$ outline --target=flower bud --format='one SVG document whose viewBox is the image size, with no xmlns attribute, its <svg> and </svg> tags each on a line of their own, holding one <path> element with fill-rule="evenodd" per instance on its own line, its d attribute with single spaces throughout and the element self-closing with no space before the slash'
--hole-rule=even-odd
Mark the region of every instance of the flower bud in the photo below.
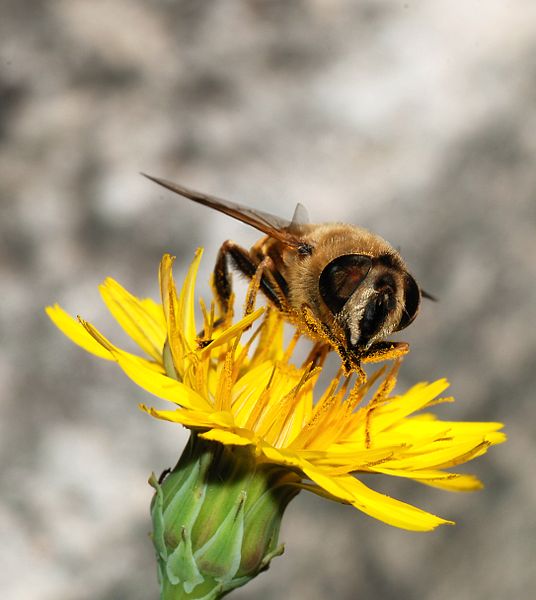
<svg viewBox="0 0 536 600">
<path fill-rule="evenodd" d="M 176 468 L 159 484 L 153 474 L 149 482 L 156 490 L 151 506 L 154 545 L 156 549 L 162 600 L 187 598 L 208 600 L 218 598 L 231 590 L 244 584 L 268 567 L 271 559 L 283 552 L 283 546 L 278 544 L 279 531 L 282 517 L 288 503 L 298 492 L 299 476 L 279 466 L 258 463 L 250 447 L 228 446 L 201 439 L 194 432 Z"/>
</svg>

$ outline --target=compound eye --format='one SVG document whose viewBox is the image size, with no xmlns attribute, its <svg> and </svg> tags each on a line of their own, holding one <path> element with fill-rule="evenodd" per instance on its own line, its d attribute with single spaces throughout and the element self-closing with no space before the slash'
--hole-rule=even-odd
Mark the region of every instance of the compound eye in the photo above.
<svg viewBox="0 0 536 600">
<path fill-rule="evenodd" d="M 404 305 L 402 317 L 395 331 L 399 331 L 407 327 L 415 318 L 417 314 L 421 298 L 421 292 L 419 287 L 414 279 L 411 275 L 406 274 L 404 285 Z"/>
<path fill-rule="evenodd" d="M 372 265 L 372 260 L 369 256 L 356 254 L 339 256 L 329 263 L 324 269 L 321 274 L 319 282 L 319 287 L 322 298 L 330 310 L 335 314 L 341 310 L 346 302 L 364 280 L 369 272 Z"/>
</svg>

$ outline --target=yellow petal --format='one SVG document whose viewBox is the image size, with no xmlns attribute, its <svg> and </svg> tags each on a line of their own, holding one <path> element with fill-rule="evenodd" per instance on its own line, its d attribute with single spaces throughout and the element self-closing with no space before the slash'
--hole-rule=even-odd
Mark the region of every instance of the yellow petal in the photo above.
<svg viewBox="0 0 536 600">
<path fill-rule="evenodd" d="M 461 474 L 443 471 L 436 469 L 411 470 L 405 469 L 400 470 L 380 467 L 372 468 L 374 472 L 392 476 L 409 478 L 422 483 L 455 491 L 472 491 L 483 487 L 479 479 L 471 475 Z"/>
<path fill-rule="evenodd" d="M 197 248 L 194 259 L 189 268 L 179 297 L 178 310 L 179 321 L 178 325 L 185 339 L 194 347 L 197 337 L 197 329 L 195 321 L 195 286 L 198 271 L 203 252 L 203 248 Z"/>
<path fill-rule="evenodd" d="M 159 303 L 150 298 L 142 298 L 140 302 L 144 310 L 150 315 L 157 325 L 161 331 L 166 332 L 166 325 L 165 316 L 163 310 L 163 306 Z"/>
<path fill-rule="evenodd" d="M 57 304 L 46 307 L 45 311 L 54 324 L 61 330 L 63 334 L 76 344 L 85 350 L 105 360 L 115 360 L 111 353 L 92 337 L 79 321 L 72 317 Z"/>
<path fill-rule="evenodd" d="M 211 353 L 215 349 L 235 338 L 240 336 L 243 332 L 246 329 L 264 313 L 265 309 L 263 306 L 259 308 L 233 325 L 227 328 L 221 333 L 214 335 L 209 345 L 198 353 L 203 357 Z"/>
<path fill-rule="evenodd" d="M 371 436 L 376 435 L 377 431 L 385 430 L 404 418 L 413 413 L 424 408 L 445 390 L 449 385 L 446 379 L 442 379 L 430 384 L 421 383 L 414 386 L 403 395 L 377 407 L 374 413 L 374 417 L 371 423 Z"/>
<path fill-rule="evenodd" d="M 277 449 L 270 445 L 262 442 L 262 439 L 259 444 L 261 451 L 267 462 L 270 462 L 296 468 L 303 472 L 303 466 L 307 466 L 308 463 L 302 458 L 298 452 L 289 451 L 288 449 Z"/>
<path fill-rule="evenodd" d="M 490 445 L 487 441 L 480 439 L 461 442 L 454 440 L 448 440 L 431 445 L 427 448 L 420 448 L 406 457 L 396 458 L 389 462 L 386 466 L 395 468 L 399 470 L 404 469 L 412 470 L 417 469 L 423 469 L 432 467 L 437 468 L 445 468 L 461 464 L 479 456 L 486 452 Z"/>
<path fill-rule="evenodd" d="M 309 478 L 330 494 L 352 505 L 366 514 L 393 526 L 414 531 L 430 531 L 440 525 L 453 523 L 437 516 L 400 501 L 371 490 L 360 481 L 353 476 L 330 477 L 318 470 L 307 468 L 303 470 Z"/>
<path fill-rule="evenodd" d="M 147 391 L 161 398 L 191 409 L 212 411 L 212 406 L 191 388 L 180 382 L 154 370 L 143 359 L 136 357 L 116 347 L 87 322 L 82 322 L 90 334 L 112 354 L 114 359 L 132 381 Z"/>
<path fill-rule="evenodd" d="M 481 481 L 476 476 L 468 474 L 457 474 L 457 478 L 437 479 L 432 479 L 428 480 L 424 479 L 418 481 L 428 486 L 453 492 L 470 492 L 479 490 L 484 487 Z"/>
<path fill-rule="evenodd" d="M 156 418 L 181 424 L 188 428 L 197 429 L 201 429 L 217 427 L 227 428 L 233 426 L 233 416 L 226 412 L 214 413 L 179 408 L 174 410 L 162 410 L 140 404 L 139 408 Z"/>
<path fill-rule="evenodd" d="M 239 445 L 243 446 L 255 444 L 255 442 L 252 438 L 251 435 L 246 437 L 230 431 L 226 431 L 219 429 L 212 429 L 204 433 L 200 434 L 200 437 L 227 445 Z"/>
<path fill-rule="evenodd" d="M 273 362 L 277 360 L 281 360 L 284 354 L 283 345 L 283 320 L 280 314 L 275 310 L 269 310 L 263 323 L 260 332 L 260 338 L 252 357 L 252 364 L 257 364 L 268 360 Z"/>
<path fill-rule="evenodd" d="M 166 335 L 166 329 L 162 327 L 161 320 L 155 320 L 152 314 L 146 310 L 147 303 L 143 304 L 140 300 L 131 294 L 113 279 L 109 278 L 100 286 L 100 291 L 104 301 L 112 314 L 127 334 L 148 354 L 156 361 L 162 362 L 162 353 Z"/>
<path fill-rule="evenodd" d="M 168 254 L 164 254 L 160 262 L 159 275 L 159 280 L 161 292 L 161 297 L 164 314 L 166 317 L 169 313 L 170 308 L 168 303 L 169 297 L 169 289 L 172 278 L 172 267 L 175 257 Z"/>
</svg>

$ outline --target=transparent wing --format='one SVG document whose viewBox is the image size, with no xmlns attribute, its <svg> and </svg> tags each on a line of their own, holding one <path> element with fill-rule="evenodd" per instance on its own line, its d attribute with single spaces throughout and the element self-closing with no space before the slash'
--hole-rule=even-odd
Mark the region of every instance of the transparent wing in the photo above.
<svg viewBox="0 0 536 600">
<path fill-rule="evenodd" d="M 252 209 L 236 203 L 195 191 L 167 180 L 155 177 L 142 173 L 147 178 L 175 193 L 228 215 L 249 225 L 284 243 L 289 246 L 298 248 L 302 246 L 303 242 L 289 231 L 294 223 L 289 221 L 261 211 Z M 300 204 L 296 207 L 295 218 L 300 207 L 300 215 L 306 214 L 305 208 Z"/>
</svg>

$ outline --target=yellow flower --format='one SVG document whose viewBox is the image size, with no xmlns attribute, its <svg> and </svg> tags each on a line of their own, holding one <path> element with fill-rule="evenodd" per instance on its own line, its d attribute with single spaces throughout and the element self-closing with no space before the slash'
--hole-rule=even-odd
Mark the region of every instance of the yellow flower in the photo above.
<svg viewBox="0 0 536 600">
<path fill-rule="evenodd" d="M 283 339 L 283 320 L 276 311 L 261 308 L 232 324 L 227 320 L 218 319 L 202 305 L 203 323 L 196 323 L 195 281 L 202 252 L 198 251 L 179 294 L 176 290 L 172 273 L 173 258 L 165 254 L 160 265 L 161 305 L 147 299 L 139 300 L 110 278 L 100 288 L 104 301 L 115 318 L 147 356 L 141 357 L 124 351 L 114 345 L 90 324 L 81 319 L 75 320 L 57 305 L 47 308 L 48 315 L 66 336 L 86 350 L 102 358 L 115 361 L 133 381 L 149 392 L 173 404 L 170 410 L 140 407 L 154 417 L 182 424 L 206 440 L 250 449 L 258 465 L 275 464 L 299 476 L 293 484 L 333 500 L 350 504 L 367 514 L 391 525 L 422 532 L 451 522 L 373 490 L 355 475 L 361 473 L 375 473 L 413 479 L 421 483 L 451 491 L 467 491 L 481 488 L 479 480 L 471 475 L 454 473 L 446 470 L 483 454 L 489 446 L 506 440 L 499 423 L 442 421 L 423 409 L 453 399 L 440 397 L 449 385 L 445 380 L 417 384 L 403 394 L 393 394 L 399 364 L 381 369 L 366 383 L 352 385 L 352 379 L 338 375 L 315 403 L 314 394 L 320 369 L 294 365 L 291 360 L 296 337 L 285 347 Z M 257 328 L 247 337 L 243 333 L 253 325 Z"/>
</svg>

